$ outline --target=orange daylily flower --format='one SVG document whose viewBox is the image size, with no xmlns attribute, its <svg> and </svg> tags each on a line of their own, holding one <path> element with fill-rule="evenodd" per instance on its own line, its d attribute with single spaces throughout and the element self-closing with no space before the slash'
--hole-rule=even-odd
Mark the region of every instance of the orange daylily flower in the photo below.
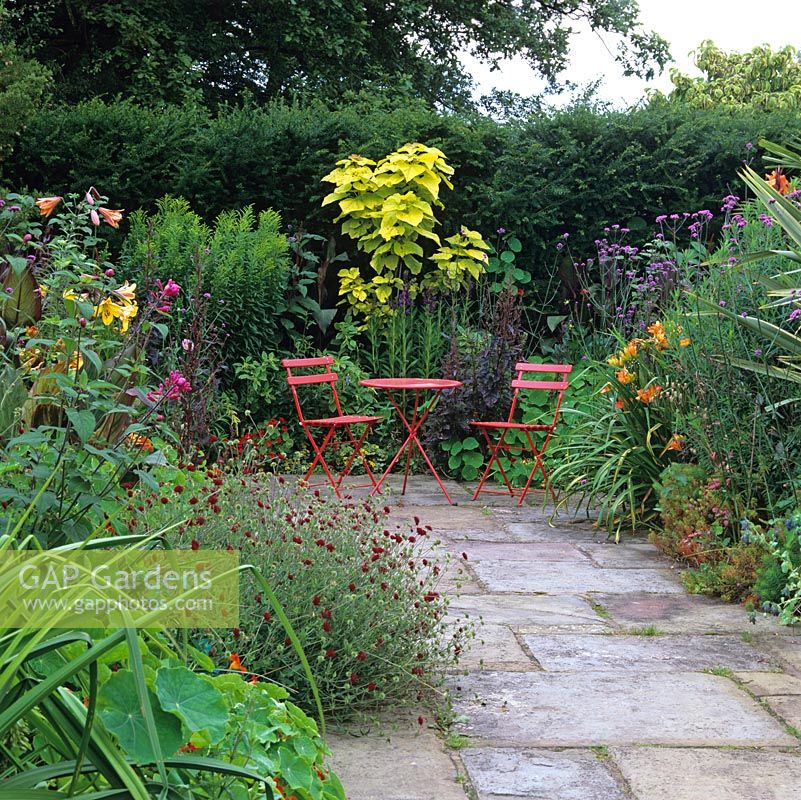
<svg viewBox="0 0 801 800">
<path fill-rule="evenodd" d="M 683 450 L 684 444 L 684 437 L 678 434 L 673 434 L 671 438 L 668 442 L 660 455 L 662 455 L 669 451 L 679 451 Z"/>
<path fill-rule="evenodd" d="M 119 228 L 119 223 L 122 219 L 124 209 L 115 210 L 104 208 L 98 208 L 97 211 L 112 228 Z"/>
<path fill-rule="evenodd" d="M 781 168 L 777 168 L 771 173 L 766 175 L 765 178 L 769 185 L 782 195 L 787 194 L 790 189 L 789 181 L 782 172 Z"/>
<path fill-rule="evenodd" d="M 643 389 L 638 390 L 636 396 L 637 399 L 645 404 L 649 404 L 654 399 L 663 391 L 663 387 L 655 384 L 653 384 Z"/>
<path fill-rule="evenodd" d="M 685 337 L 680 340 L 679 345 L 682 347 L 686 347 L 690 345 L 691 341 L 689 338 Z"/>
<path fill-rule="evenodd" d="M 617 399 L 615 403 L 615 408 L 619 410 L 622 410 L 625 406 L 625 401 L 622 399 Z"/>
<path fill-rule="evenodd" d="M 669 344 L 665 330 L 662 322 L 658 321 L 647 327 L 647 330 L 651 335 L 658 350 L 663 350 L 668 348 Z"/>
<path fill-rule="evenodd" d="M 623 368 L 623 369 L 616 372 L 615 376 L 619 383 L 625 385 L 631 383 L 634 379 L 634 374 L 630 373 L 627 368 Z"/>
<path fill-rule="evenodd" d="M 36 204 L 39 208 L 42 216 L 49 216 L 63 199 L 61 196 L 52 196 L 50 197 L 45 197 L 36 199 Z"/>
</svg>

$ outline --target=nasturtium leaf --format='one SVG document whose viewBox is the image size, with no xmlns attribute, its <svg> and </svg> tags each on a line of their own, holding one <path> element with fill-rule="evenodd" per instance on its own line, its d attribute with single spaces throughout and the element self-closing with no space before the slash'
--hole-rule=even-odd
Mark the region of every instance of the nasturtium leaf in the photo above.
<svg viewBox="0 0 801 800">
<path fill-rule="evenodd" d="M 507 246 L 512 252 L 517 253 L 521 252 L 522 246 L 520 240 L 515 237 L 510 237 L 507 242 Z"/>
<path fill-rule="evenodd" d="M 280 768 L 281 774 L 288 786 L 294 789 L 304 789 L 312 794 L 315 778 L 317 782 L 318 797 L 322 787 L 319 780 L 309 763 L 304 759 L 292 753 L 288 748 L 283 748 L 280 754 Z"/>
<path fill-rule="evenodd" d="M 500 253 L 500 259 L 507 264 L 512 263 L 515 259 L 515 253 L 509 250 L 506 250 Z"/>
<path fill-rule="evenodd" d="M 208 731 L 210 743 L 217 743 L 224 737 L 229 716 L 228 710 L 222 693 L 214 686 L 199 675 L 184 667 L 162 668 L 157 671 L 156 682 L 156 691 L 163 710 L 176 714 L 190 732 Z"/>
<path fill-rule="evenodd" d="M 152 745 L 140 706 L 134 674 L 128 670 L 120 670 L 112 675 L 102 686 L 98 695 L 99 716 L 108 731 L 115 735 L 122 749 L 138 764 L 152 763 L 155 759 Z M 155 696 L 148 689 L 148 699 L 150 703 L 158 735 L 162 756 L 167 757 L 174 755 L 184 743 L 180 721 L 177 717 L 162 710 Z"/>
</svg>

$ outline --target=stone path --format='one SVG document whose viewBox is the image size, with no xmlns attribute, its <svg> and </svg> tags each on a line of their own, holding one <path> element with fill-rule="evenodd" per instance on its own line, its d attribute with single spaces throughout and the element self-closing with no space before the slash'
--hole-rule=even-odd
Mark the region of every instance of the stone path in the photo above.
<svg viewBox="0 0 801 800">
<path fill-rule="evenodd" d="M 341 733 L 330 736 L 334 764 L 351 800 L 715 800 L 784 800 L 798 796 L 801 785 L 801 635 L 762 617 L 752 626 L 742 608 L 685 594 L 676 567 L 644 540 L 630 538 L 615 546 L 589 524 L 563 513 L 549 525 L 548 513 L 498 496 L 470 504 L 466 487 L 447 483 L 458 506 L 449 507 L 431 479 L 413 478 L 406 497 L 392 496 L 393 517 L 402 523 L 416 515 L 430 524 L 453 555 L 468 554 L 448 575 L 445 583 L 461 585 L 461 595 L 452 605 L 452 615 L 484 620 L 473 648 L 463 661 L 463 671 L 450 677 L 454 721 L 447 741 L 431 725 L 419 726 L 413 713 L 381 732 L 358 736 Z"/>
</svg>

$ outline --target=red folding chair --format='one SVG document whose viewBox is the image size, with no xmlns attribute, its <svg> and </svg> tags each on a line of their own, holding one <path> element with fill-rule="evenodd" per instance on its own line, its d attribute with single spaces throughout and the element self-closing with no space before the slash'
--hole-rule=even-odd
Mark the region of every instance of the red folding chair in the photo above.
<svg viewBox="0 0 801 800">
<path fill-rule="evenodd" d="M 568 386 L 568 376 L 573 367 L 565 364 L 537 364 L 522 362 L 516 364 L 517 378 L 512 381 L 513 395 L 509 413 L 506 421 L 473 421 L 469 423 L 479 429 L 483 435 L 490 453 L 490 458 L 472 499 L 476 499 L 481 492 L 519 496 L 518 507 L 522 504 L 536 472 L 541 470 L 546 487 L 556 503 L 556 496 L 550 484 L 547 472 L 542 462 L 542 457 L 557 426 L 563 395 Z M 547 424 L 514 422 L 520 390 L 548 392 L 555 395 L 555 408 L 552 421 Z M 508 455 L 513 460 L 529 452 L 534 458 L 534 465 L 522 490 L 516 490 L 512 485 L 499 458 Z M 494 465 L 496 463 L 508 491 L 483 488 Z M 554 375 L 558 380 L 531 380 L 524 377 L 530 373 Z M 512 431 L 521 432 L 523 442 L 506 443 L 506 437 Z M 538 449 L 533 438 L 534 433 L 545 433 L 544 441 Z M 491 436 L 492 431 L 499 437 L 494 441 Z"/>
<path fill-rule="evenodd" d="M 371 428 L 382 417 L 361 415 L 347 415 L 343 413 L 336 387 L 338 375 L 331 371 L 332 356 L 310 358 L 284 359 L 281 364 L 287 370 L 287 382 L 291 391 L 300 422 L 308 438 L 315 456 L 304 478 L 307 482 L 319 463 L 337 496 L 341 498 L 340 489 L 343 480 L 349 473 L 356 458 L 360 458 L 371 483 L 350 488 L 363 488 L 368 485 L 377 490 L 376 480 L 361 449 Z M 331 390 L 337 415 L 318 419 L 305 419 L 297 387 L 311 384 L 328 384 Z M 323 455 L 327 447 L 336 448 L 349 442 L 354 448 L 338 478 L 334 478 Z M 362 434 L 356 437 L 350 428 L 354 425 L 365 425 Z M 303 371 L 321 367 L 325 370 L 308 374 L 293 374 L 296 370 Z M 337 436 L 339 430 L 344 431 L 344 439 L 340 440 Z M 322 482 L 310 486 L 326 485 Z M 318 428 L 317 439 L 313 433 Z"/>
</svg>

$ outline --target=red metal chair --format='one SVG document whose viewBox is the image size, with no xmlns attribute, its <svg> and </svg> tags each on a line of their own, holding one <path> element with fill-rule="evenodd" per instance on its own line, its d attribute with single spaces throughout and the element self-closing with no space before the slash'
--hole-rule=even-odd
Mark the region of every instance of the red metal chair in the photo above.
<svg viewBox="0 0 801 800">
<path fill-rule="evenodd" d="M 521 362 L 516 364 L 517 378 L 512 381 L 513 395 L 509 413 L 506 421 L 474 421 L 470 423 L 482 432 L 490 453 L 490 458 L 472 499 L 476 499 L 481 492 L 519 496 L 518 507 L 522 504 L 536 472 L 541 471 L 547 488 L 556 503 L 556 496 L 550 484 L 547 472 L 542 462 L 542 457 L 557 426 L 563 395 L 568 386 L 568 376 L 573 367 L 565 364 L 537 364 Z M 549 424 L 514 422 L 520 390 L 548 392 L 555 396 L 555 408 L 553 418 Z M 516 490 L 512 485 L 499 458 L 507 454 L 514 460 L 525 453 L 530 453 L 534 458 L 535 463 L 522 490 Z M 487 489 L 484 485 L 492 469 L 496 463 L 508 491 Z M 512 431 L 521 432 L 523 442 L 506 443 L 506 437 Z M 553 375 L 557 380 L 531 380 L 526 377 L 530 373 Z M 539 449 L 531 436 L 535 433 L 546 433 Z M 491 437 L 493 431 L 499 436 L 495 442 Z"/>
<path fill-rule="evenodd" d="M 291 391 L 300 422 L 308 438 L 315 456 L 304 478 L 307 482 L 319 463 L 337 496 L 341 498 L 340 489 L 342 481 L 349 473 L 355 459 L 359 457 L 371 483 L 362 485 L 377 488 L 376 480 L 361 449 L 371 428 L 382 417 L 359 415 L 348 415 L 343 413 L 336 387 L 338 375 L 330 370 L 334 360 L 331 356 L 311 358 L 285 359 L 281 363 L 287 372 L 287 382 Z M 318 419 L 305 419 L 297 387 L 312 384 L 328 384 L 331 390 L 337 415 Z M 338 479 L 334 478 L 323 455 L 329 444 L 333 449 L 348 442 L 354 447 Z M 357 438 L 350 428 L 354 425 L 365 425 L 362 434 Z M 325 370 L 308 374 L 294 374 L 295 371 L 304 371 L 321 367 Z M 336 437 L 339 430 L 344 431 L 345 438 L 342 442 Z M 316 439 L 313 430 L 318 428 L 318 435 Z M 322 482 L 310 486 L 326 485 Z M 361 485 L 350 488 L 363 488 Z"/>
</svg>

